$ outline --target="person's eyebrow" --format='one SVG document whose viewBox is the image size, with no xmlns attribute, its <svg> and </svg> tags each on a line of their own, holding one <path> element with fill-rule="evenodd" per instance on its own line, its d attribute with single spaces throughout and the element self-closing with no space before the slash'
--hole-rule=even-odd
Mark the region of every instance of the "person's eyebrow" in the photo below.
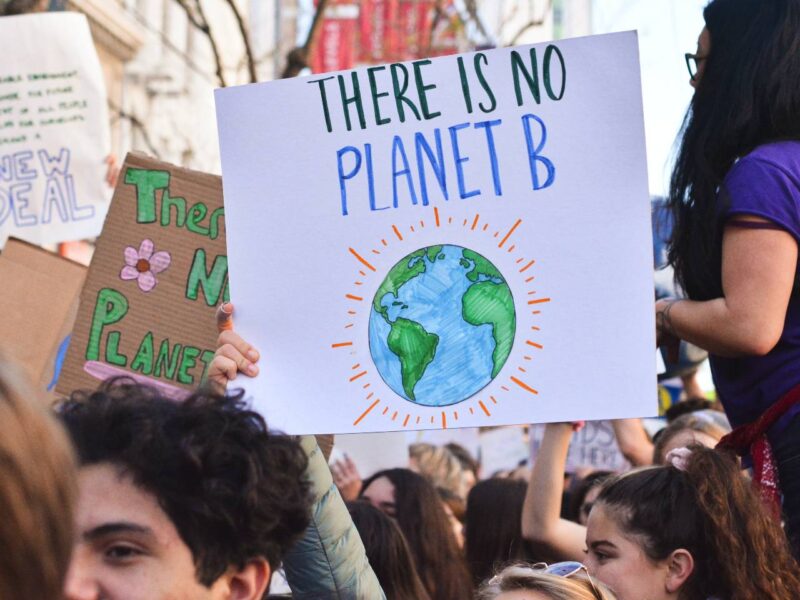
<svg viewBox="0 0 800 600">
<path fill-rule="evenodd" d="M 135 533 L 150 536 L 154 535 L 153 531 L 148 527 L 129 522 L 122 521 L 116 522 L 105 523 L 82 533 L 82 538 L 87 541 L 93 541 L 106 536 L 122 533 Z"/>
<path fill-rule="evenodd" d="M 590 543 L 589 546 L 592 549 L 596 549 L 599 547 L 603 546 L 607 546 L 611 548 L 616 549 L 615 545 L 609 541 L 605 540 L 598 540 Z"/>
</svg>

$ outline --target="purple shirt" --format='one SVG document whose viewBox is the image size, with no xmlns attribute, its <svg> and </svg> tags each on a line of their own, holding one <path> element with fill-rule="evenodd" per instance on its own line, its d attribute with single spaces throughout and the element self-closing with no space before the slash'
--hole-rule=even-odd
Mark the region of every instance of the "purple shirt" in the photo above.
<svg viewBox="0 0 800 600">
<path fill-rule="evenodd" d="M 715 384 L 728 417 L 734 427 L 754 421 L 767 409 L 792 388 L 800 384 L 800 286 L 796 283 L 787 310 L 783 332 L 777 345 L 766 356 L 754 356 L 730 359 L 711 355 L 710 360 Z M 759 147 L 736 163 L 725 177 L 723 188 L 731 204 L 723 214 L 724 219 L 739 215 L 759 216 L 776 224 L 800 241 L 800 142 L 792 141 L 767 144 Z M 778 434 L 793 415 L 800 413 L 798 404 L 776 424 L 770 434 Z"/>
</svg>

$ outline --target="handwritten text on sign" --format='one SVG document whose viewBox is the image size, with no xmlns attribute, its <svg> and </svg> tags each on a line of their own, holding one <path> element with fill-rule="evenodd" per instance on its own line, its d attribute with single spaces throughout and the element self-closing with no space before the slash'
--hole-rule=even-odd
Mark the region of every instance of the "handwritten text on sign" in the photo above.
<svg viewBox="0 0 800 600">
<path fill-rule="evenodd" d="M 237 307 L 237 328 L 270 362 L 269 372 L 243 384 L 273 425 L 294 433 L 408 430 L 642 416 L 655 410 L 652 353 L 652 260 L 640 83 L 634 32 L 355 69 L 351 71 L 217 90 L 216 96 L 225 191 L 232 295 Z M 628 372 L 625 394 L 618 393 L 618 372 Z M 613 406 L 594 399 L 614 396 Z M 586 302 L 599 294 L 605 302 Z"/>
<path fill-rule="evenodd" d="M 128 155 L 81 297 L 80 311 L 59 386 L 64 390 L 95 385 L 110 376 L 126 375 L 155 386 L 171 397 L 182 398 L 188 389 L 200 383 L 214 355 L 216 333 L 214 310 L 219 303 L 228 299 L 227 257 L 225 253 L 224 212 L 219 177 L 191 171 L 136 155 Z"/>
<path fill-rule="evenodd" d="M 457 175 L 457 193 L 461 200 L 482 195 L 482 190 L 467 185 L 466 175 L 469 156 L 462 153 L 459 143 L 466 134 L 483 136 L 488 160 L 479 166 L 491 170 L 492 192 L 497 197 L 504 195 L 494 130 L 505 125 L 502 118 L 452 124 L 443 130 L 437 126 L 429 135 L 419 131 L 405 137 L 396 134 L 392 139 L 390 153 L 392 194 L 390 198 L 377 198 L 373 162 L 373 144 L 367 142 L 360 146 L 345 145 L 336 152 L 342 216 L 348 215 L 348 182 L 359 176 L 368 182 L 369 210 L 376 211 L 399 207 L 401 187 L 413 205 L 429 206 L 429 185 L 437 185 L 446 201 L 456 190 L 448 183 L 445 159 L 451 162 Z M 432 106 L 429 94 L 439 86 L 426 79 L 426 69 L 432 60 L 419 60 L 409 64 L 395 63 L 307 81 L 318 86 L 327 133 L 334 133 L 331 111 L 340 112 L 347 131 L 403 123 L 407 120 L 428 121 L 442 116 L 442 111 Z M 516 106 L 521 107 L 532 99 L 538 105 L 544 99 L 558 102 L 566 92 L 567 72 L 563 55 L 556 45 L 547 45 L 540 67 L 536 48 L 531 48 L 526 56 L 517 50 L 511 50 L 509 67 L 512 73 Z M 469 60 L 462 56 L 457 58 L 462 97 L 467 113 L 493 114 L 498 108 L 498 97 L 487 78 L 488 56 L 478 51 Z M 554 163 L 543 154 L 547 139 L 547 125 L 536 114 L 523 114 L 518 125 L 526 143 L 532 188 L 539 191 L 553 184 L 556 172 Z M 371 122 L 367 121 L 364 105 L 368 102 L 372 104 Z M 433 183 L 426 177 L 426 166 L 433 172 Z M 471 78 L 477 79 L 478 90 L 473 89 Z M 379 73 L 385 81 L 378 82 Z M 450 143 L 443 143 L 443 135 Z M 384 155 L 377 160 L 388 160 Z"/>
<path fill-rule="evenodd" d="M 35 243 L 52 243 L 94 236 L 100 231 L 111 190 L 105 184 L 105 158 L 109 153 L 108 119 L 102 74 L 85 18 L 82 14 L 60 14 L 27 15 L 0 19 L 0 55 L 15 57 L 0 64 L 0 247 L 8 235 L 14 235 Z"/>
</svg>

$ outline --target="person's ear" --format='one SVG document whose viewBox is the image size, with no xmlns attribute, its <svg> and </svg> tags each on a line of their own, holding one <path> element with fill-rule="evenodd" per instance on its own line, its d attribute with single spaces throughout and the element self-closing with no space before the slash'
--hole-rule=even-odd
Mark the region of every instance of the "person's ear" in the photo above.
<svg viewBox="0 0 800 600">
<path fill-rule="evenodd" d="M 265 558 L 259 558 L 250 561 L 240 570 L 230 572 L 228 588 L 230 592 L 229 596 L 229 600 L 260 600 L 265 594 L 268 589 L 272 572 L 269 564 Z"/>
<path fill-rule="evenodd" d="M 694 571 L 694 560 L 690 552 L 682 548 L 673 551 L 667 559 L 667 570 L 665 582 L 665 588 L 668 593 L 676 593 L 684 584 Z"/>
</svg>

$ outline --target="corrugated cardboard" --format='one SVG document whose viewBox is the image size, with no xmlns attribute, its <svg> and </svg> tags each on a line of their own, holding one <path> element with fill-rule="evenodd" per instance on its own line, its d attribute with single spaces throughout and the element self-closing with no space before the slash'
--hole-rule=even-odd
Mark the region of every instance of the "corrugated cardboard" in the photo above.
<svg viewBox="0 0 800 600">
<path fill-rule="evenodd" d="M 79 312 L 63 371 L 56 390 L 63 394 L 75 389 L 96 387 L 101 379 L 116 375 L 128 375 L 157 387 L 168 396 L 179 398 L 199 384 L 212 357 L 216 344 L 215 308 L 227 295 L 227 260 L 225 243 L 221 179 L 216 176 L 184 169 L 137 154 L 129 154 L 126 158 L 81 296 Z M 170 259 L 168 267 L 157 273 L 146 257 L 138 254 L 144 239 L 152 242 L 152 259 L 160 252 L 168 252 Z M 140 286 L 147 270 L 153 272 L 156 282 L 152 289 Z M 125 266 L 136 269 L 143 279 L 124 279 Z M 152 177 L 152 193 L 146 193 L 145 180 Z M 206 281 L 210 274 L 216 274 L 215 286 Z M 141 256 L 131 263 L 130 255 Z"/>
<path fill-rule="evenodd" d="M 78 298 L 86 276 L 85 267 L 33 245 L 10 238 L 0 257 L 0 351 L 23 369 L 31 381 L 42 389 L 52 389 L 58 370 L 60 350 L 63 359 L 63 351 L 77 314 Z"/>
</svg>

